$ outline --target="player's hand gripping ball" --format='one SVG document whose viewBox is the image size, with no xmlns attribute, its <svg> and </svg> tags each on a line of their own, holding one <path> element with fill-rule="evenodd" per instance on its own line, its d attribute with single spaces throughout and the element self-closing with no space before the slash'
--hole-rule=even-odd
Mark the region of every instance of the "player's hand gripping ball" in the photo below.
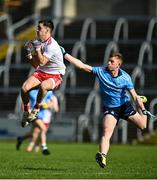
<svg viewBox="0 0 157 180">
<path fill-rule="evenodd" d="M 36 51 L 42 50 L 41 49 L 42 43 L 40 43 L 42 42 L 37 39 L 36 39 L 32 41 L 32 44 Z"/>
<path fill-rule="evenodd" d="M 32 43 L 32 41 L 28 41 L 28 43 L 27 41 L 24 47 L 27 52 L 27 56 L 26 54 L 27 58 L 29 56 L 31 56 L 35 55 L 36 52 L 34 47 Z"/>
<path fill-rule="evenodd" d="M 143 103 L 146 103 L 147 102 L 147 98 L 144 96 L 140 96 L 141 99 Z"/>
</svg>

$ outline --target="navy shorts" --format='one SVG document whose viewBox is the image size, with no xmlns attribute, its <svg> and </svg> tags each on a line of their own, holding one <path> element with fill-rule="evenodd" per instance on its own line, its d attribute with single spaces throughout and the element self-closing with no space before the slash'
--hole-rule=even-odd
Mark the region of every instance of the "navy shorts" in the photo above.
<svg viewBox="0 0 157 180">
<path fill-rule="evenodd" d="M 127 120 L 129 116 L 131 116 L 137 113 L 136 112 L 136 111 L 132 105 L 131 102 L 126 102 L 126 103 L 118 107 L 114 107 L 112 108 L 108 107 L 104 107 L 103 112 L 104 112 L 104 116 L 108 114 L 110 114 L 114 116 L 117 120 L 118 121 L 120 120 L 118 119 L 123 119 Z"/>
</svg>

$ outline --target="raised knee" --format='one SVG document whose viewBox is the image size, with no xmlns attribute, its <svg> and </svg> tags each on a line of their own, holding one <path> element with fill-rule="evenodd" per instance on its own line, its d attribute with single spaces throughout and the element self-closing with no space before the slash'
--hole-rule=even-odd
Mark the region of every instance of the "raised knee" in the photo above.
<svg viewBox="0 0 157 180">
<path fill-rule="evenodd" d="M 142 130 L 146 129 L 146 124 L 145 126 L 144 124 L 140 126 L 141 131 Z"/>
<path fill-rule="evenodd" d="M 28 88 L 27 84 L 24 83 L 22 86 L 21 90 L 25 93 L 28 92 L 29 89 Z"/>
<path fill-rule="evenodd" d="M 41 90 L 45 90 L 46 88 L 46 87 L 45 83 L 41 83 L 39 87 Z"/>
</svg>

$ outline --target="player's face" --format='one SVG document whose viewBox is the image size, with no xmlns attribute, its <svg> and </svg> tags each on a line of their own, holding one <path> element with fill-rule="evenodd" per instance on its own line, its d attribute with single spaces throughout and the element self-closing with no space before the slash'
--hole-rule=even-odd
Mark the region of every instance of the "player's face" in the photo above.
<svg viewBox="0 0 157 180">
<path fill-rule="evenodd" d="M 119 58 L 115 57 L 111 57 L 108 61 L 108 69 L 111 71 L 115 71 L 119 69 L 121 63 L 120 62 Z"/>
<path fill-rule="evenodd" d="M 48 29 L 45 25 L 44 27 L 42 23 L 40 23 L 37 28 L 37 35 L 40 40 L 41 38 L 41 41 L 45 41 L 47 39 Z"/>
</svg>

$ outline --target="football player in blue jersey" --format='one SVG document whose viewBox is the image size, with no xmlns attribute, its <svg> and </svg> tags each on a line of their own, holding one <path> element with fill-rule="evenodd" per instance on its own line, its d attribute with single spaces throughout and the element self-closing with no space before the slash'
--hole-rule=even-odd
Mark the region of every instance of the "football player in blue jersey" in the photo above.
<svg viewBox="0 0 157 180">
<path fill-rule="evenodd" d="M 123 58 L 121 53 L 116 52 L 111 55 L 106 66 L 93 67 L 89 65 L 84 63 L 78 59 L 65 52 L 64 48 L 62 48 L 63 54 L 65 59 L 79 68 L 87 72 L 94 74 L 98 78 L 99 82 L 102 99 L 103 108 L 104 114 L 102 127 L 103 127 L 101 140 L 99 148 L 99 152 L 96 155 L 96 161 L 103 169 L 106 165 L 106 157 L 109 150 L 110 144 L 110 140 L 116 126 L 116 125 L 120 118 L 124 119 L 131 122 L 135 124 L 137 128 L 141 129 L 145 129 L 147 125 L 147 116 L 154 116 L 150 112 L 146 110 L 142 101 L 140 97 L 136 92 L 130 76 L 128 73 L 121 69 L 121 66 L 123 62 Z M 136 109 L 132 106 L 130 96 L 126 93 L 129 92 L 136 106 Z"/>
<path fill-rule="evenodd" d="M 53 93 L 52 91 L 48 91 L 42 102 L 41 107 L 36 120 L 32 122 L 33 127 L 32 128 L 31 132 L 28 133 L 23 136 L 18 137 L 17 140 L 16 148 L 18 151 L 21 145 L 24 140 L 31 137 L 31 140 L 27 148 L 27 152 L 31 152 L 33 149 L 33 148 L 37 149 L 38 146 L 37 145 L 36 147 L 39 134 L 40 134 L 41 139 L 41 143 L 42 153 L 45 155 L 49 155 L 50 153 L 47 146 L 46 141 L 46 134 L 50 124 L 52 116 L 52 109 L 54 112 L 58 112 L 59 110 L 58 101 L 56 97 Z M 35 105 L 38 92 L 38 89 L 34 89 L 29 92 L 30 102 L 30 108 L 33 109 L 34 105 Z"/>
</svg>

